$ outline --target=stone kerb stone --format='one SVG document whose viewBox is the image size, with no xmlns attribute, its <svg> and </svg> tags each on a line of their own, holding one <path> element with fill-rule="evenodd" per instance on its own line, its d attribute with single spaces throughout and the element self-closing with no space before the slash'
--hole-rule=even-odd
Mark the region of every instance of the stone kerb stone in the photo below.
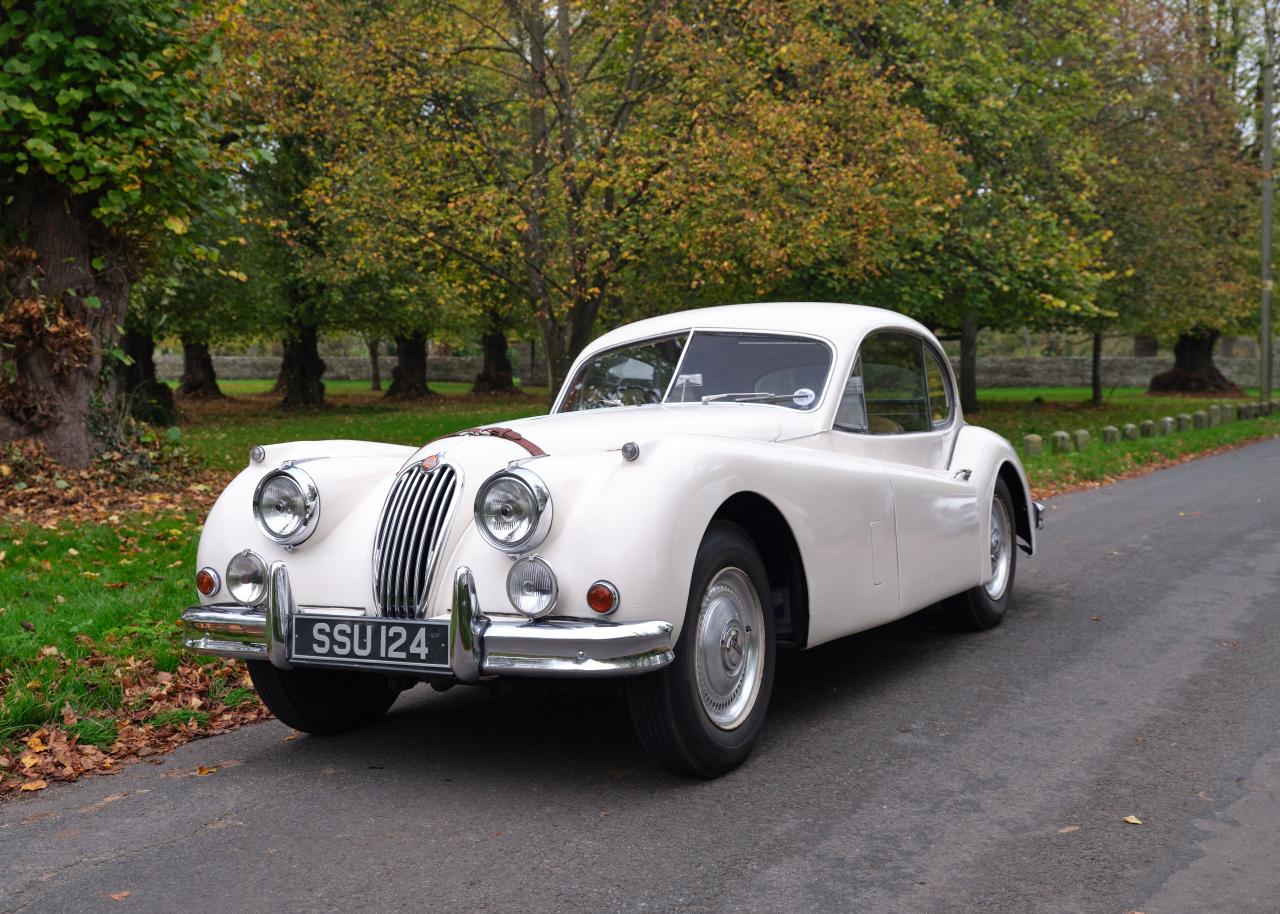
<svg viewBox="0 0 1280 914">
<path fill-rule="evenodd" d="M 1102 430 L 1102 439 L 1104 443 L 1117 443 L 1120 439 L 1120 432 L 1118 428 L 1114 426 L 1105 426 Z"/>
<path fill-rule="evenodd" d="M 1079 429 L 1072 433 L 1072 437 L 1076 450 L 1084 450 L 1090 444 L 1091 438 L 1090 433 L 1084 429 Z"/>
<path fill-rule="evenodd" d="M 1197 410 L 1192 415 L 1193 426 L 1196 430 L 1209 428 L 1209 414 L 1204 410 Z"/>
<path fill-rule="evenodd" d="M 1140 437 L 1147 438 L 1155 437 L 1157 430 L 1155 420 L 1142 420 L 1139 426 L 1139 431 Z"/>
<path fill-rule="evenodd" d="M 1171 417 L 1166 416 L 1161 418 L 1158 423 L 1158 435 L 1162 437 L 1172 435 L 1175 429 L 1175 420 Z"/>
<path fill-rule="evenodd" d="M 1178 433 L 1188 431 L 1192 428 L 1192 418 L 1189 414 L 1183 413 L 1176 416 L 1177 428 Z"/>
<path fill-rule="evenodd" d="M 1069 453 L 1073 448 L 1073 444 L 1071 436 L 1065 431 L 1060 430 L 1051 434 L 1051 444 L 1052 452 L 1056 454 L 1065 453 Z"/>
<path fill-rule="evenodd" d="M 1122 427 L 1121 436 L 1124 441 L 1130 441 L 1137 440 L 1139 436 L 1139 430 L 1138 426 L 1132 423 L 1127 423 Z"/>
</svg>

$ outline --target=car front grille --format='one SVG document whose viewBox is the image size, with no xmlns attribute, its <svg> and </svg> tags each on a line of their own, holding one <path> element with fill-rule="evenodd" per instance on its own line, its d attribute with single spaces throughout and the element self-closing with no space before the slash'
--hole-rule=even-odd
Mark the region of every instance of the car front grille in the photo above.
<svg viewBox="0 0 1280 914">
<path fill-rule="evenodd" d="M 416 463 L 397 477 L 388 495 L 378 524 L 373 555 L 375 604 L 380 615 L 401 618 L 419 618 L 426 614 L 425 601 L 438 557 L 447 535 L 447 527 L 458 485 L 457 472 L 448 464 L 441 464 L 429 472 Z"/>
</svg>

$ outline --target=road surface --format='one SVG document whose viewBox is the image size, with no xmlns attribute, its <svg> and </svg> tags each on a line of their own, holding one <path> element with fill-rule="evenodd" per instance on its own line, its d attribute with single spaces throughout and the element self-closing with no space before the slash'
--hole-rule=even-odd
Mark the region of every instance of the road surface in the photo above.
<svg viewBox="0 0 1280 914">
<path fill-rule="evenodd" d="M 189 745 L 161 760 L 0 804 L 0 912 L 382 912 L 839 912 L 1267 914 L 1280 910 L 1280 441 L 1272 441 L 1051 502 L 1041 555 L 1018 565 L 1018 605 L 1001 628 L 975 636 L 950 631 L 931 610 L 881 630 L 783 659 L 765 737 L 743 769 L 712 783 L 678 779 L 652 767 L 631 734 L 619 695 L 597 688 L 546 689 L 498 695 L 475 689 L 408 692 L 380 725 L 335 739 L 296 738 L 274 721 Z"/>
</svg>

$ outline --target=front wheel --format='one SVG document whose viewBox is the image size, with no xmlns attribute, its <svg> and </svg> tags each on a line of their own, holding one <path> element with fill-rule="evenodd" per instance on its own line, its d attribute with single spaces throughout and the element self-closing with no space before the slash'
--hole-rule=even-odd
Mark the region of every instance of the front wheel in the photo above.
<svg viewBox="0 0 1280 914">
<path fill-rule="evenodd" d="M 949 601 L 948 608 L 954 621 L 963 627 L 974 630 L 986 630 L 999 624 L 1006 614 L 1010 601 L 1017 564 L 1016 532 L 1013 521 L 1014 514 L 1012 498 L 1004 479 L 997 479 L 991 505 L 989 545 L 992 576 L 989 581 L 954 597 Z"/>
<path fill-rule="evenodd" d="M 683 628 L 674 650 L 675 658 L 666 669 L 628 681 L 627 695 L 636 735 L 653 758 L 669 770 L 692 776 L 714 777 L 734 769 L 747 757 L 760 733 L 771 694 L 775 666 L 774 617 L 766 598 L 770 591 L 764 565 L 753 542 L 741 528 L 728 522 L 715 522 L 709 529 L 696 555 Z"/>
<path fill-rule="evenodd" d="M 338 670 L 301 669 L 281 670 L 265 661 L 249 661 L 247 665 L 254 687 L 264 703 L 277 719 L 291 728 L 314 735 L 336 735 L 374 722 L 388 710 L 398 695 L 385 675 Z"/>
</svg>

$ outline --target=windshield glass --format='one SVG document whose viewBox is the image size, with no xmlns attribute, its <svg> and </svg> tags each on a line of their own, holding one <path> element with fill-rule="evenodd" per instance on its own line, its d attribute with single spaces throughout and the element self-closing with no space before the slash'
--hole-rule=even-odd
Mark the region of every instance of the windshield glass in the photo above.
<svg viewBox="0 0 1280 914">
<path fill-rule="evenodd" d="M 770 334 L 745 333 L 696 332 L 689 343 L 666 402 L 730 401 L 768 403 L 798 410 L 813 409 L 820 400 L 833 358 L 829 346 L 817 339 Z"/>
<path fill-rule="evenodd" d="M 564 412 L 618 406 L 633 406 L 664 402 L 743 402 L 766 403 L 799 410 L 813 409 L 821 398 L 832 360 L 830 347 L 816 339 L 775 334 L 700 331 L 692 334 L 684 333 L 627 345 L 596 354 L 578 368 L 559 411 Z"/>
<path fill-rule="evenodd" d="M 688 334 L 684 332 L 677 335 L 631 344 L 600 353 L 583 364 L 573 379 L 560 411 L 564 412 L 618 406 L 632 406 L 661 402 L 680 359 Z"/>
</svg>

